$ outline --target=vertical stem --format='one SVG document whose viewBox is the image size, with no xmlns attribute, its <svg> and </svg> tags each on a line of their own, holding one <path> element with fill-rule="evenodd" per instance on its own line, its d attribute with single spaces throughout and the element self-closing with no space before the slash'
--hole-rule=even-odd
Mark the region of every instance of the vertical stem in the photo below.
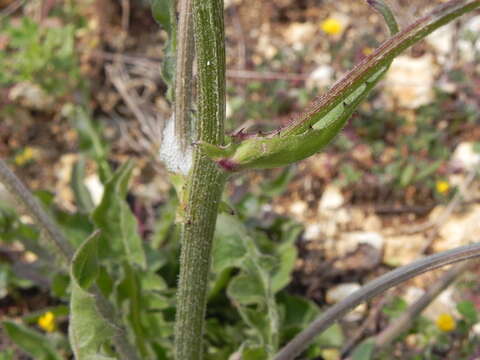
<svg viewBox="0 0 480 360">
<path fill-rule="evenodd" d="M 192 0 L 179 0 L 179 14 L 177 42 L 175 82 L 175 136 L 180 142 L 183 152 L 191 142 L 190 127 L 190 109 L 192 97 L 192 72 L 194 57 L 193 24 L 192 11 Z"/>
<path fill-rule="evenodd" d="M 219 204 L 226 177 L 218 167 L 197 148 L 194 151 L 193 167 L 187 180 L 187 201 L 185 205 L 185 221 L 182 227 L 181 242 L 180 273 L 175 331 L 175 357 L 179 360 L 196 360 L 202 358 L 202 347 L 208 278 L 210 268 L 211 248 Z M 199 101 L 198 105 L 197 140 L 215 144 L 222 144 L 223 138 L 225 111 L 225 54 L 223 8 L 223 0 L 193 0 L 193 12 L 195 31 L 195 49 L 197 54 L 198 72 Z"/>
</svg>

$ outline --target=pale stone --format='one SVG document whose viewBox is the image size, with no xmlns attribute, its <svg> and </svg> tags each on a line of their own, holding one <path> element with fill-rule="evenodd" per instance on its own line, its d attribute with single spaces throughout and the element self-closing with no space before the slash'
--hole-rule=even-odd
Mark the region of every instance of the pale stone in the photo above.
<svg viewBox="0 0 480 360">
<path fill-rule="evenodd" d="M 452 41 L 456 31 L 454 23 L 449 23 L 434 32 L 426 38 L 427 43 L 433 47 L 438 57 L 440 63 L 444 63 L 444 62 L 450 55 L 453 50 L 453 41 Z"/>
<path fill-rule="evenodd" d="M 463 142 L 456 146 L 450 162 L 455 166 L 468 170 L 472 169 L 478 166 L 480 162 L 480 154 L 474 150 L 474 142 Z"/>
<path fill-rule="evenodd" d="M 322 226 L 317 223 L 313 223 L 315 224 L 310 224 L 306 225 L 305 230 L 303 236 L 304 239 L 309 241 L 314 240 L 316 240 L 321 236 L 322 232 Z"/>
<path fill-rule="evenodd" d="M 429 240 L 425 238 L 422 234 L 416 234 L 414 235 L 404 235 L 390 236 L 385 238 L 385 247 L 383 262 L 391 266 L 399 266 L 406 265 L 422 257 L 424 249 L 429 245 Z"/>
<path fill-rule="evenodd" d="M 344 198 L 341 192 L 340 188 L 334 185 L 327 185 L 322 195 L 319 206 L 320 211 L 323 210 L 334 210 L 340 208 L 344 202 Z"/>
<path fill-rule="evenodd" d="M 331 85 L 333 80 L 334 70 L 330 65 L 321 65 L 311 72 L 306 82 L 306 86 L 308 89 L 319 88 L 323 88 Z"/>
<path fill-rule="evenodd" d="M 315 35 L 319 28 L 312 23 L 308 22 L 305 23 L 295 22 L 288 25 L 288 26 L 284 33 L 285 39 L 293 48 L 293 49 L 298 51 L 304 49 L 306 45 L 310 43 L 312 39 Z"/>
<path fill-rule="evenodd" d="M 445 290 L 431 302 L 431 304 L 422 312 L 422 316 L 425 316 L 433 321 L 437 319 L 440 314 L 445 313 L 449 313 L 453 315 L 455 311 L 456 305 L 455 301 L 454 296 L 456 289 L 449 288 Z M 409 286 L 405 291 L 402 297 L 407 303 L 409 306 L 413 304 L 421 298 L 426 292 L 424 289 L 414 286 Z"/>
<path fill-rule="evenodd" d="M 294 201 L 290 206 L 290 212 L 297 216 L 299 216 L 303 215 L 308 208 L 307 203 L 303 201 Z"/>
<path fill-rule="evenodd" d="M 378 233 L 374 232 L 361 232 L 357 232 L 343 233 L 338 240 L 333 241 L 332 243 L 326 244 L 325 249 L 327 258 L 340 258 L 345 256 L 350 253 L 354 252 L 361 244 L 367 244 L 378 250 L 382 250 L 384 243 L 384 239 L 382 235 Z"/>
<path fill-rule="evenodd" d="M 326 301 L 330 304 L 334 304 L 342 301 L 360 289 L 361 285 L 357 283 L 345 283 L 336 286 L 328 290 L 326 296 Z M 351 322 L 361 320 L 365 315 L 367 310 L 367 306 L 364 302 L 356 307 L 345 316 L 344 319 Z"/>
<path fill-rule="evenodd" d="M 439 224 L 438 232 L 439 236 L 435 241 L 433 245 L 433 251 L 438 252 L 443 251 L 478 241 L 478 235 L 480 231 L 480 205 L 473 205 L 464 213 L 453 214 L 445 221 Z"/>
<path fill-rule="evenodd" d="M 468 20 L 464 25 L 462 32 L 462 38 L 458 41 L 457 46 L 458 46 L 461 59 L 466 62 L 471 62 L 475 61 L 476 54 L 480 51 L 480 44 L 479 40 L 474 43 L 468 39 L 472 37 L 472 35 L 475 36 L 480 32 L 480 16 L 475 16 Z"/>
<path fill-rule="evenodd" d="M 36 84 L 24 81 L 16 84 L 10 89 L 9 94 L 9 99 L 14 102 L 18 103 L 25 107 L 37 110 L 50 110 L 54 107 L 55 100 L 52 96 L 48 95 L 41 87 Z"/>
<path fill-rule="evenodd" d="M 339 302 L 343 300 L 361 288 L 361 285 L 357 283 L 345 283 L 335 286 L 327 291 L 326 298 L 326 302 L 330 304 L 334 304 Z"/>
<path fill-rule="evenodd" d="M 436 297 L 428 307 L 423 311 L 422 315 L 428 318 L 432 321 L 436 321 L 441 314 L 446 313 L 453 315 L 456 313 L 456 306 L 455 293 L 457 290 L 453 288 L 448 288 Z"/>
<path fill-rule="evenodd" d="M 418 58 L 414 58 L 407 56 L 399 56 L 394 60 L 390 69 L 387 73 L 385 83 L 385 91 L 391 96 L 393 101 L 403 108 L 414 109 L 433 101 L 434 95 L 434 81 L 436 70 L 432 55 L 428 54 Z"/>
</svg>

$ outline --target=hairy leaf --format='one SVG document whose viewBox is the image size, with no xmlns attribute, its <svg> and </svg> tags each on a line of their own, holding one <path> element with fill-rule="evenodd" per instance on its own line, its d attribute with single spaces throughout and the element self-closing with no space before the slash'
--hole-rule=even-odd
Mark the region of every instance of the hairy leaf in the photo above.
<svg viewBox="0 0 480 360">
<path fill-rule="evenodd" d="M 118 259 L 127 258 L 130 264 L 145 268 L 146 264 L 146 260 L 141 237 L 138 233 L 138 224 L 136 219 L 125 200 L 127 189 L 133 166 L 132 162 L 127 162 L 117 170 L 110 180 L 106 183 L 103 197 L 100 203 L 93 213 L 92 217 L 95 224 L 102 232 L 100 236 L 99 247 L 99 254 L 100 258 L 107 257 L 111 259 L 117 258 Z"/>
<path fill-rule="evenodd" d="M 83 290 L 87 291 L 97 278 L 99 269 L 98 262 L 98 238 L 100 233 L 97 231 L 88 238 L 84 242 L 77 250 L 73 257 L 71 269 L 72 269 L 72 275 L 77 283 Z"/>
<path fill-rule="evenodd" d="M 83 290 L 74 279 L 73 277 L 71 294 L 70 307 L 69 340 L 76 360 L 114 360 L 115 358 L 106 355 L 102 353 L 102 347 L 109 342 L 114 334 L 113 326 L 107 323 L 97 309 L 94 295 Z"/>
</svg>

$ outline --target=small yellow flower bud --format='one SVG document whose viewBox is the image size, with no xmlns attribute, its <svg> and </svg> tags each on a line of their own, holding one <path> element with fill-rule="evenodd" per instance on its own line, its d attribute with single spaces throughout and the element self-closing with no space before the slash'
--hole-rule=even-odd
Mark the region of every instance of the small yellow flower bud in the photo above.
<svg viewBox="0 0 480 360">
<path fill-rule="evenodd" d="M 56 330 L 55 316 L 52 312 L 48 311 L 40 317 L 38 318 L 38 322 L 37 322 L 40 328 L 47 332 L 52 332 Z"/>
<path fill-rule="evenodd" d="M 326 33 L 330 35 L 336 35 L 342 32 L 343 28 L 343 27 L 339 20 L 338 20 L 334 18 L 329 18 L 324 21 L 323 21 L 321 25 L 321 29 Z"/>
<path fill-rule="evenodd" d="M 436 182 L 436 189 L 438 193 L 444 194 L 448 192 L 450 188 L 450 184 L 446 181 L 441 180 Z"/>
<path fill-rule="evenodd" d="M 437 318 L 436 323 L 437 327 L 442 331 L 445 332 L 449 332 L 454 330 L 456 326 L 456 324 L 455 320 L 451 315 L 447 313 L 443 313 Z"/>
<path fill-rule="evenodd" d="M 15 164 L 19 166 L 23 166 L 24 165 L 30 161 L 33 160 L 38 157 L 38 150 L 28 146 L 24 148 L 22 152 L 16 155 L 14 159 Z"/>
</svg>

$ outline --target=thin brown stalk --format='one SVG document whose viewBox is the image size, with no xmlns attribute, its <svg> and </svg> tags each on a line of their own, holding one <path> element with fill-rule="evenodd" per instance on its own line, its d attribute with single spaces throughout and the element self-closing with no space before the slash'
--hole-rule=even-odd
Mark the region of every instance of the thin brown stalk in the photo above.
<svg viewBox="0 0 480 360">
<path fill-rule="evenodd" d="M 311 343 L 316 336 L 327 329 L 352 309 L 364 302 L 407 280 L 426 272 L 449 264 L 478 257 L 480 256 L 480 243 L 476 243 L 437 254 L 432 255 L 396 269 L 387 273 L 380 277 L 368 283 L 359 290 L 344 300 L 331 307 L 318 318 L 308 327 L 296 336 L 285 346 L 284 346 L 274 358 L 274 360 L 292 360 Z"/>
<path fill-rule="evenodd" d="M 441 293 L 447 288 L 464 272 L 472 265 L 472 261 L 468 261 L 454 266 L 449 270 L 416 301 L 398 318 L 395 319 L 388 327 L 375 337 L 375 346 L 377 349 L 381 349 L 389 345 L 393 340 L 410 327 L 412 323 L 431 302 Z"/>
</svg>

